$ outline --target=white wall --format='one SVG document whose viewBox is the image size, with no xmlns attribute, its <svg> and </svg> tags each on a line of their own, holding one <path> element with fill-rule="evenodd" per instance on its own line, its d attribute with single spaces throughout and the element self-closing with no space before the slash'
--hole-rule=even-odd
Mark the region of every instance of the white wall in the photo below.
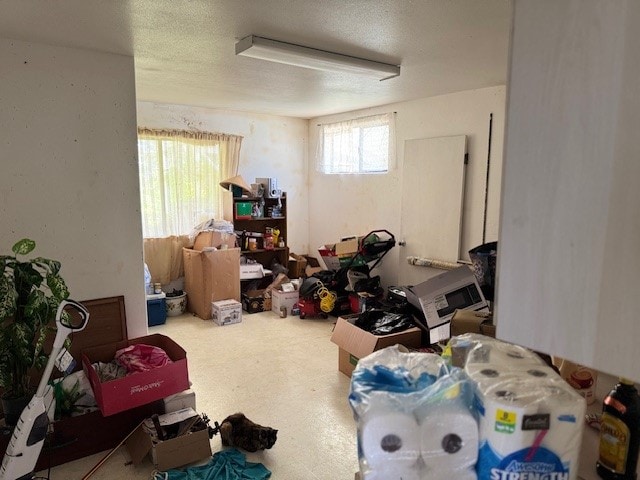
<svg viewBox="0 0 640 480">
<path fill-rule="evenodd" d="M 35 253 L 62 261 L 61 273 L 69 286 L 71 297 L 78 300 L 124 295 L 129 337 L 147 334 L 147 326 L 143 278 L 142 241 L 138 179 L 134 72 L 134 58 L 109 54 L 0 39 L 0 139 L 1 149 L 0 202 L 0 252 L 7 255 L 15 241 L 26 236 L 37 242 Z"/>
<path fill-rule="evenodd" d="M 239 172 L 248 183 L 254 183 L 256 177 L 276 177 L 281 189 L 287 193 L 288 221 L 287 225 L 288 235 L 287 242 L 292 252 L 307 253 L 309 244 L 308 195 L 306 186 L 307 170 L 307 121 L 294 118 L 184 106 L 138 102 L 138 125 L 142 127 L 208 131 L 243 136 L 239 167 Z"/>
<path fill-rule="evenodd" d="M 333 243 L 341 237 L 352 234 L 365 234 L 372 230 L 385 229 L 393 233 L 397 239 L 401 238 L 400 218 L 404 141 L 408 139 L 427 138 L 456 135 L 467 135 L 469 164 L 467 168 L 462 233 L 461 254 L 482 243 L 483 220 L 489 125 L 489 115 L 493 112 L 493 128 L 486 237 L 485 242 L 497 240 L 498 230 L 505 101 L 505 86 L 499 86 L 388 105 L 355 112 L 312 119 L 309 125 L 309 194 L 310 240 L 313 253 L 317 255 L 316 247 L 325 243 Z M 397 146 L 398 167 L 385 175 L 324 175 L 316 172 L 314 164 L 319 124 L 390 111 L 396 112 Z M 398 263 L 402 254 L 402 247 L 396 247 L 387 254 L 375 273 L 381 276 L 386 285 L 398 284 Z M 442 271 L 423 267 L 411 267 L 416 270 L 411 283 L 434 275 Z M 429 225 L 424 225 L 424 234 L 429 236 Z M 424 207 L 438 209 L 439 205 Z"/>
</svg>

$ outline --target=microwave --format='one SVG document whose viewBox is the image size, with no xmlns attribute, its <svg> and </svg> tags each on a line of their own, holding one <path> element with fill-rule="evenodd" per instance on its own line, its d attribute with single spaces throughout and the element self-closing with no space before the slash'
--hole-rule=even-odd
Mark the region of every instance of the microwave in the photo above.
<svg viewBox="0 0 640 480">
<path fill-rule="evenodd" d="M 407 295 L 407 300 L 423 312 L 427 326 L 432 329 L 449 323 L 455 310 L 488 311 L 488 304 L 473 272 L 468 266 L 464 265 L 435 276 L 419 284 L 409 288 L 411 295 Z"/>
</svg>

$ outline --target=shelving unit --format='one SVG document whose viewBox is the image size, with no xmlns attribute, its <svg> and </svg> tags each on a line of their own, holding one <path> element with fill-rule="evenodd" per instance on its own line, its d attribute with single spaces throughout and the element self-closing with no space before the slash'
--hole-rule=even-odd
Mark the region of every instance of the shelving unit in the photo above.
<svg viewBox="0 0 640 480">
<path fill-rule="evenodd" d="M 278 206 L 278 198 L 238 197 L 234 198 L 234 229 L 237 233 L 242 255 L 255 260 L 261 264 L 267 269 L 271 269 L 274 259 L 279 263 L 286 267 L 288 263 L 289 250 L 286 244 L 287 238 L 287 222 L 286 218 L 287 212 L 286 206 L 287 202 L 286 193 L 283 192 L 280 201 L 281 207 L 279 216 L 273 217 L 269 216 L 272 209 Z M 264 200 L 263 216 L 252 215 L 251 218 L 237 218 L 237 203 L 244 203 L 259 204 Z M 278 229 L 280 233 L 278 238 L 284 239 L 285 243 L 285 247 L 278 247 L 277 245 L 272 249 L 264 249 L 264 238 L 267 228 Z M 251 251 L 246 244 L 243 244 L 242 232 L 261 234 L 261 237 L 252 237 L 257 239 L 257 248 Z"/>
</svg>

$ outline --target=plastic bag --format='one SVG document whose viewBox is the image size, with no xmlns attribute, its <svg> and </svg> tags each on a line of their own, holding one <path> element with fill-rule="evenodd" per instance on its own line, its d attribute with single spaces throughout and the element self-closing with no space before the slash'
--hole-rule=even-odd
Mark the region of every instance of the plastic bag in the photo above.
<svg viewBox="0 0 640 480">
<path fill-rule="evenodd" d="M 408 351 L 397 345 L 374 352 L 360 360 L 352 376 L 349 400 L 358 426 L 358 450 L 361 476 L 367 480 L 442 478 L 474 478 L 474 469 L 478 453 L 478 429 L 472 406 L 473 390 L 462 369 L 448 366 L 442 358 L 434 354 Z"/>
<path fill-rule="evenodd" d="M 406 314 L 394 313 L 376 309 L 362 312 L 355 322 L 356 326 L 375 335 L 385 335 L 406 330 L 415 326 L 411 317 Z"/>
</svg>

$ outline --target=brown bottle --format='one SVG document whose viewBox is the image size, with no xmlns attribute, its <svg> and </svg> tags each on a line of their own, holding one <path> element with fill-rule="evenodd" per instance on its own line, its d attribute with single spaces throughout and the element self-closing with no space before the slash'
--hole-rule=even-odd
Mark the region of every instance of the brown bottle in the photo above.
<svg viewBox="0 0 640 480">
<path fill-rule="evenodd" d="M 620 377 L 619 382 L 604 400 L 600 434 L 599 451 L 599 458 L 596 464 L 596 469 L 600 478 L 607 480 L 637 480 L 636 470 L 640 445 L 640 398 L 633 382 Z"/>
</svg>

